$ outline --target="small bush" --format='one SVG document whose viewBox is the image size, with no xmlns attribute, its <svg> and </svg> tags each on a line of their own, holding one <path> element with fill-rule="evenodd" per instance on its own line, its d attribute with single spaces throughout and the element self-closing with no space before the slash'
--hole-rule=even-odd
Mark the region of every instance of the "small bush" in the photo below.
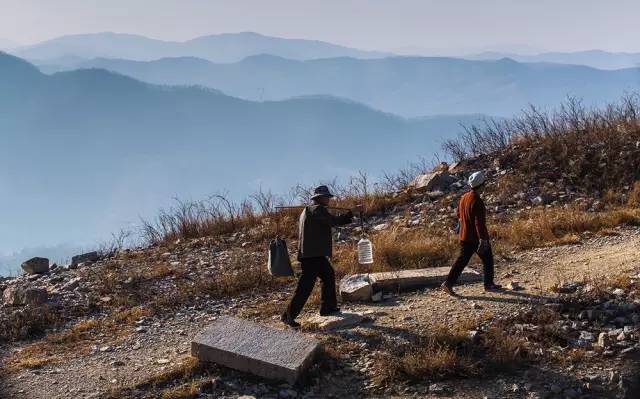
<svg viewBox="0 0 640 399">
<path fill-rule="evenodd" d="M 44 305 L 39 307 L 28 306 L 5 312 L 0 317 L 0 342 L 5 341 L 11 341 L 28 338 L 36 336 L 57 325 L 63 322 L 62 318 L 58 309 L 48 305 Z"/>
</svg>

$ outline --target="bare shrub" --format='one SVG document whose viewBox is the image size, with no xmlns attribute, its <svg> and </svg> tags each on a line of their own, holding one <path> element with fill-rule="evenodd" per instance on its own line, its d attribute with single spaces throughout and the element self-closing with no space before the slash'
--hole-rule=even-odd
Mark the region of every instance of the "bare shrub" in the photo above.
<svg viewBox="0 0 640 399">
<path fill-rule="evenodd" d="M 630 93 L 617 102 L 600 109 L 587 109 L 579 99 L 569 98 L 556 110 L 551 112 L 543 111 L 532 106 L 518 117 L 505 120 L 485 120 L 483 124 L 466 127 L 464 133 L 456 139 L 447 141 L 442 148 L 455 160 L 490 155 L 503 164 L 519 170 L 522 175 L 553 181 L 562 180 L 587 192 L 600 191 L 630 185 L 640 178 L 640 149 L 637 144 L 640 140 L 639 96 Z"/>
<path fill-rule="evenodd" d="M 5 341 L 12 341 L 36 336 L 44 332 L 48 329 L 59 324 L 63 321 L 58 309 L 49 305 L 44 305 L 40 307 L 27 306 L 11 311 L 6 312 L 0 316 L 0 342 Z"/>
</svg>

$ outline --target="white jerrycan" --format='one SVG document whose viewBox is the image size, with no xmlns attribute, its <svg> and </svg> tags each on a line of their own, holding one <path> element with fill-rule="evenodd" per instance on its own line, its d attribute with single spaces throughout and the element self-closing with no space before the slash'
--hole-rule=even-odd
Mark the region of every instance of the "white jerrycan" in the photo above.
<svg viewBox="0 0 640 399">
<path fill-rule="evenodd" d="M 364 265 L 371 264 L 374 262 L 373 257 L 373 250 L 371 241 L 368 238 L 364 237 L 358 242 L 358 260 L 359 264 Z"/>
</svg>

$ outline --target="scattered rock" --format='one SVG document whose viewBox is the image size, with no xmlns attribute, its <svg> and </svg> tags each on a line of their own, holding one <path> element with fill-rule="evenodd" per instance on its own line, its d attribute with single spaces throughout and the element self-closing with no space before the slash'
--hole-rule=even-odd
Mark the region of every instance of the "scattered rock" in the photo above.
<svg viewBox="0 0 640 399">
<path fill-rule="evenodd" d="M 43 274 L 49 272 L 49 259 L 45 258 L 38 257 L 34 257 L 22 263 L 21 268 L 28 274 Z"/>
<path fill-rule="evenodd" d="M 623 296 L 625 295 L 625 291 L 624 290 L 620 288 L 617 288 L 612 291 L 612 293 L 613 295 L 618 296 Z"/>
<path fill-rule="evenodd" d="M 515 281 L 511 281 L 507 286 L 508 289 L 514 291 L 521 290 L 523 289 L 519 283 L 520 282 Z"/>
<path fill-rule="evenodd" d="M 429 393 L 436 394 L 441 394 L 445 393 L 446 389 L 446 388 L 443 384 L 435 383 L 434 383 L 429 385 Z"/>
<path fill-rule="evenodd" d="M 569 282 L 564 282 L 558 286 L 556 288 L 557 292 L 560 293 L 567 294 L 576 292 L 581 286 L 582 285 L 576 282 L 568 281 Z"/>
<path fill-rule="evenodd" d="M 82 263 L 93 263 L 98 261 L 99 260 L 99 256 L 98 252 L 94 251 L 86 253 L 79 255 L 73 256 L 72 258 L 71 265 L 74 266 L 79 266 L 81 262 Z"/>
<path fill-rule="evenodd" d="M 597 346 L 604 348 L 608 347 L 611 345 L 611 341 L 609 336 L 607 333 L 603 332 L 601 332 L 598 336 Z"/>
<path fill-rule="evenodd" d="M 448 172 L 440 171 L 441 172 L 436 172 L 420 175 L 415 178 L 411 184 L 411 186 L 417 190 L 429 192 L 438 191 L 448 191 L 450 185 L 458 180 Z"/>
<path fill-rule="evenodd" d="M 313 325 L 322 330 L 326 331 L 350 327 L 354 326 L 360 323 L 365 319 L 365 315 L 361 313 L 342 312 L 334 315 L 324 316 L 317 315 L 307 320 L 307 323 Z"/>
<path fill-rule="evenodd" d="M 369 302 L 372 298 L 372 286 L 368 275 L 364 274 L 357 274 L 355 275 L 347 276 L 342 279 L 340 283 L 340 294 L 343 300 L 349 302 Z"/>
<path fill-rule="evenodd" d="M 71 280 L 62 286 L 62 290 L 67 291 L 72 291 L 74 290 L 80 285 L 81 279 L 80 277 L 78 277 L 71 279 Z"/>
</svg>

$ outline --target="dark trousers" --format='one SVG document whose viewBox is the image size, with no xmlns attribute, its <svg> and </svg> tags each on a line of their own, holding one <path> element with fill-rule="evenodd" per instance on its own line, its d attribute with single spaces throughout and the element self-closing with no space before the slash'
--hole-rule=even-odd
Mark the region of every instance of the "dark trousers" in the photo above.
<svg viewBox="0 0 640 399">
<path fill-rule="evenodd" d="M 288 320 L 294 320 L 299 315 L 308 299 L 314 287 L 317 278 L 321 279 L 321 312 L 329 312 L 337 308 L 337 301 L 335 283 L 335 272 L 329 260 L 325 257 L 315 257 L 313 258 L 305 258 L 301 260 L 302 273 L 299 278 L 298 284 L 293 297 L 284 315 Z"/>
<path fill-rule="evenodd" d="M 452 267 L 446 281 L 446 284 L 451 287 L 455 284 L 472 257 L 476 252 L 483 262 L 484 285 L 487 286 L 494 284 L 494 263 L 492 251 L 489 245 L 485 251 L 478 251 L 479 243 L 471 243 L 460 241 L 460 254 Z"/>
</svg>

